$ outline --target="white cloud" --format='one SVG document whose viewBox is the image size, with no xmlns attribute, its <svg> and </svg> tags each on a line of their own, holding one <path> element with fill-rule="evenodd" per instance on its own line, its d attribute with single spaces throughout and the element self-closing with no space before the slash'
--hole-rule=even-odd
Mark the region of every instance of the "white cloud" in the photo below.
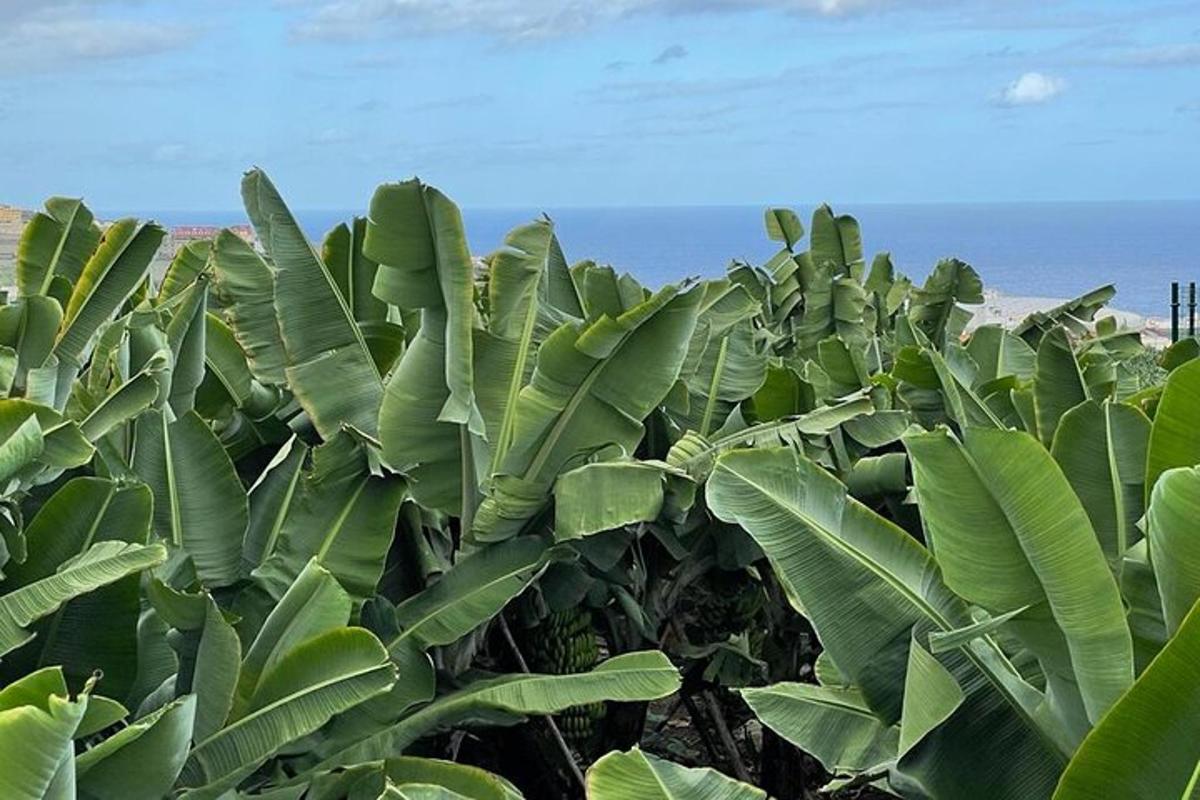
<svg viewBox="0 0 1200 800">
<path fill-rule="evenodd" d="M 184 47 L 196 38 L 198 29 L 190 25 L 170 22 L 158 22 L 98 15 L 93 4 L 69 3 L 49 3 L 43 6 L 8 4 L 0 7 L 0 74 L 35 71 L 78 61 L 107 60 L 153 55 Z"/>
<path fill-rule="evenodd" d="M 1024 73 L 1000 92 L 995 99 L 998 105 L 1009 107 L 1044 104 L 1061 94 L 1067 87 L 1066 81 L 1060 78 L 1033 71 Z"/>
<path fill-rule="evenodd" d="M 360 39 L 392 34 L 411 35 L 431 32 L 478 31 L 510 40 L 539 40 L 583 31 L 604 23 L 640 13 L 687 14 L 726 13 L 769 9 L 832 16 L 904 6 L 937 4 L 943 0 L 600 0 L 407 0 L 293 0 L 286 5 L 303 9 L 301 20 L 292 28 L 296 38 L 332 40 Z"/>
</svg>

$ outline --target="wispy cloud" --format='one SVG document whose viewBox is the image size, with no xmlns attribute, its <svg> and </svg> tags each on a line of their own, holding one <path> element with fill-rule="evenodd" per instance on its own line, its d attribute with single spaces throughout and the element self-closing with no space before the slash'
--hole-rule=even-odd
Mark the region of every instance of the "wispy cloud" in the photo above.
<svg viewBox="0 0 1200 800">
<path fill-rule="evenodd" d="M 333 40 L 362 39 L 387 36 L 463 31 L 481 32 L 508 40 L 539 40 L 577 33 L 629 16 L 651 13 L 674 15 L 723 14 L 769 10 L 834 17 L 905 7 L 943 5 L 947 0 L 603 0 L 430 0 L 298 0 L 288 5 L 299 6 L 302 14 L 291 31 L 297 39 Z"/>
<path fill-rule="evenodd" d="M 309 136 L 306 141 L 309 145 L 318 146 L 326 146 L 346 143 L 352 140 L 352 136 L 349 131 L 342 128 L 332 127 L 320 130 Z"/>
<path fill-rule="evenodd" d="M 687 48 L 679 44 L 672 44 L 664 49 L 653 59 L 652 63 L 656 65 L 663 65 L 672 61 L 685 59 L 689 54 Z"/>
<path fill-rule="evenodd" d="M 202 32 L 198 26 L 175 22 L 159 22 L 100 15 L 95 7 L 101 4 L 51 3 L 45 5 L 6 3 L 0 7 L 0 75 L 34 72 L 81 61 L 113 60 L 154 55 L 182 48 L 192 43 Z"/>
<path fill-rule="evenodd" d="M 1045 104 L 1066 91 L 1067 85 L 1065 79 L 1036 72 L 1025 72 L 993 97 L 996 104 L 1005 107 L 1013 107 Z"/>
<path fill-rule="evenodd" d="M 1164 67 L 1200 65 L 1200 43 L 1181 43 L 1179 44 L 1165 44 L 1134 48 L 1119 52 L 1113 55 L 1110 60 L 1112 64 L 1137 67 Z"/>
<path fill-rule="evenodd" d="M 423 112 L 462 108 L 474 108 L 494 102 L 495 97 L 489 94 L 481 93 L 477 94 L 445 98 L 409 105 L 406 110 L 414 112 Z"/>
</svg>

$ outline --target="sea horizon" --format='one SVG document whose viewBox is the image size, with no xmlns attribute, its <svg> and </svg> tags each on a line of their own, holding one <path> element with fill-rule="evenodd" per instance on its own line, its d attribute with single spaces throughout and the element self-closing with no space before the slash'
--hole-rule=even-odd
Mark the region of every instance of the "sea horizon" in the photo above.
<svg viewBox="0 0 1200 800">
<path fill-rule="evenodd" d="M 1200 280 L 1200 257 L 1196 256 L 1200 227 L 1200 199 L 1191 200 L 863 203 L 833 204 L 836 213 L 849 213 L 859 220 L 867 259 L 882 251 L 890 252 L 897 268 L 919 283 L 940 258 L 957 257 L 975 266 L 987 287 L 1012 296 L 1071 297 L 1110 282 L 1118 287 L 1113 307 L 1154 317 L 1169 314 L 1169 283 Z M 506 232 L 545 213 L 553 220 L 568 260 L 593 259 L 632 274 L 651 288 L 687 277 L 713 277 L 722 274 L 732 259 L 762 265 L 779 247 L 764 235 L 762 216 L 767 205 L 721 205 L 525 207 L 464 207 L 463 216 L 472 253 L 482 256 L 500 247 Z M 168 225 L 232 225 L 247 222 L 242 211 L 100 211 L 102 218 L 131 215 Z M 309 237 L 317 241 L 334 225 L 364 211 L 333 209 L 295 209 L 296 215 Z M 787 204 L 807 220 L 815 204 Z"/>
</svg>

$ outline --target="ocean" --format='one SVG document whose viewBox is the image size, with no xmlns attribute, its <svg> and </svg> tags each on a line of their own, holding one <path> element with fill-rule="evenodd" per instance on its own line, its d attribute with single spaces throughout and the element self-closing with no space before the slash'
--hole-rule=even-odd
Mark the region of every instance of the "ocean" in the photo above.
<svg viewBox="0 0 1200 800">
<path fill-rule="evenodd" d="M 877 251 L 889 250 L 897 267 L 919 282 L 941 257 L 955 256 L 975 266 L 987 286 L 1011 295 L 1068 298 L 1109 282 L 1118 286 L 1114 307 L 1156 317 L 1169 314 L 1169 282 L 1200 282 L 1200 205 L 1199 201 L 957 204 L 862 204 L 834 207 L 838 213 L 851 213 L 859 220 L 868 259 Z M 668 207 L 529 209 L 464 209 L 464 218 L 473 252 L 484 255 L 500 245 L 507 230 L 544 212 L 552 218 L 569 261 L 589 258 L 616 266 L 652 288 L 688 276 L 719 277 L 732 258 L 762 264 L 779 246 L 764 236 L 763 207 L 739 206 Z M 165 224 L 231 224 L 245 221 L 237 212 L 175 212 L 137 215 L 154 218 Z M 354 212 L 298 211 L 297 218 L 314 239 Z M 797 209 L 805 220 L 812 209 Z"/>
</svg>

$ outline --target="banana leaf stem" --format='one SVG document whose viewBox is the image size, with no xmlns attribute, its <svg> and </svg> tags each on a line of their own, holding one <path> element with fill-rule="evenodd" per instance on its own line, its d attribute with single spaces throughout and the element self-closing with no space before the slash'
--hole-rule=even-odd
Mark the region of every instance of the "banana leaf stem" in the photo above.
<svg viewBox="0 0 1200 800">
<path fill-rule="evenodd" d="M 574 778 L 586 794 L 586 780 L 571 750 L 551 715 L 541 715 L 548 727 Z M 530 673 L 527 663 L 514 638 L 503 614 L 497 616 L 502 634 L 520 669 L 524 673 Z"/>
<path fill-rule="evenodd" d="M 727 752 L 738 779 L 745 783 L 753 784 L 753 780 L 742 759 L 735 741 L 725 721 L 720 705 L 711 690 L 705 689 L 703 694 L 715 728 L 724 748 Z"/>
</svg>

